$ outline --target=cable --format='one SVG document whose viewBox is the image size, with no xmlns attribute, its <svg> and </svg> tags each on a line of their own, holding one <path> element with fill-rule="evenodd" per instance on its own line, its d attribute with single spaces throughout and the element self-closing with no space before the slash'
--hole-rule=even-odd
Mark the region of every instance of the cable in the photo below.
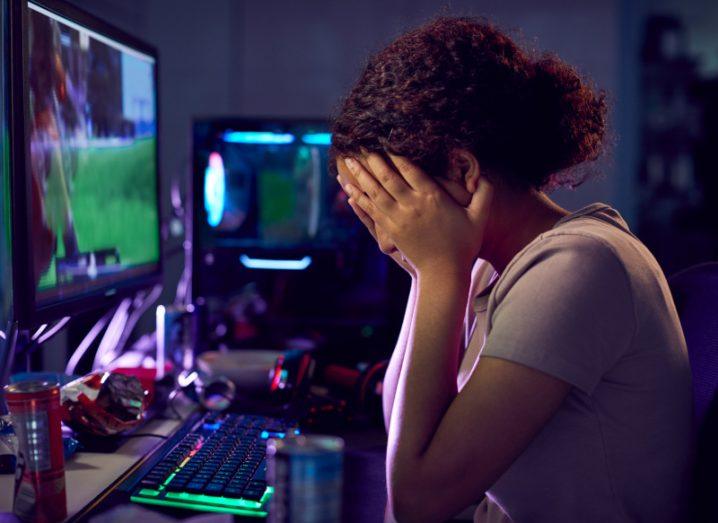
<svg viewBox="0 0 718 523">
<path fill-rule="evenodd" d="M 71 318 L 70 316 L 66 316 L 55 322 L 57 323 L 36 340 L 37 344 L 41 344 L 47 341 L 57 334 L 69 321 Z"/>
<path fill-rule="evenodd" d="M 125 346 L 137 323 L 153 303 L 158 299 L 162 292 L 163 288 L 161 284 L 157 284 L 146 296 L 139 294 L 135 301 L 139 301 L 139 303 L 130 315 L 122 330 L 121 336 L 112 351 L 113 355 L 119 355 L 124 351 Z M 109 364 L 117 358 L 115 358 L 104 364 Z"/>
<path fill-rule="evenodd" d="M 185 266 L 179 280 L 177 285 L 174 303 L 176 305 L 184 305 L 188 304 L 190 300 L 189 296 L 190 292 L 191 278 L 191 262 L 188 261 L 187 247 L 188 240 L 185 240 L 183 247 L 185 251 Z"/>
<path fill-rule="evenodd" d="M 153 437 L 163 439 L 168 439 L 168 436 L 159 434 L 151 433 L 136 433 L 138 434 L 133 434 L 121 435 L 122 438 L 132 438 L 149 437 Z"/>
<path fill-rule="evenodd" d="M 31 337 L 31 340 L 34 341 L 42 334 L 47 327 L 47 324 L 42 324 L 35 332 Z"/>
<path fill-rule="evenodd" d="M 176 288 L 175 300 L 173 301 L 174 305 L 189 305 L 192 300 L 193 238 L 193 212 L 187 210 L 187 206 L 182 203 L 193 202 L 193 184 L 186 182 L 192 178 L 184 173 L 179 173 L 180 179 L 185 181 L 185 202 L 182 202 L 179 184 L 173 185 L 171 194 L 173 206 L 174 215 L 179 219 L 183 218 L 185 238 L 182 244 L 184 251 L 184 267 Z M 190 161 L 185 165 L 190 165 Z"/>
<path fill-rule="evenodd" d="M 168 400 L 168 405 L 174 414 L 175 415 L 175 419 L 179 420 L 183 419 L 181 415 L 174 404 L 174 400 L 180 395 L 184 393 L 182 389 L 176 387 L 170 394 Z"/>
<path fill-rule="evenodd" d="M 77 366 L 84 355 L 105 327 L 114 313 L 116 309 L 110 309 L 99 319 L 86 335 L 71 356 L 65 369 L 65 374 L 69 375 L 73 374 Z"/>
<path fill-rule="evenodd" d="M 120 329 L 117 342 L 113 345 L 109 345 L 99 357 L 99 367 L 105 367 L 118 359 L 123 352 L 129 338 L 138 322 L 144 314 L 150 307 L 161 295 L 163 288 L 161 284 L 157 284 L 149 293 L 138 293 L 133 301 L 134 308 Z"/>
<path fill-rule="evenodd" d="M 94 358 L 92 366 L 93 370 L 103 367 L 106 359 L 106 354 L 114 348 L 119 340 L 122 331 L 128 320 L 128 311 L 132 304 L 132 300 L 126 297 L 117 308 L 103 336 Z"/>
</svg>

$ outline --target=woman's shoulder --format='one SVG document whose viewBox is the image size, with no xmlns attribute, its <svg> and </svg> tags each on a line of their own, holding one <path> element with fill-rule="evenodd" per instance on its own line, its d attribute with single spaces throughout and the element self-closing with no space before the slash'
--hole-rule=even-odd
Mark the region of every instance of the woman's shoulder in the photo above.
<svg viewBox="0 0 718 523">
<path fill-rule="evenodd" d="M 554 227 L 538 236 L 513 258 L 503 273 L 521 273 L 539 264 L 548 264 L 557 271 L 564 270 L 564 266 L 600 269 L 610 266 L 623 272 L 627 270 L 627 264 L 636 260 L 636 253 L 643 263 L 654 261 L 643 244 L 637 239 L 619 213 L 605 204 L 595 203 L 568 215 L 557 222 Z"/>
<path fill-rule="evenodd" d="M 593 289 L 610 287 L 621 293 L 631 293 L 630 277 L 625 255 L 626 247 L 622 244 L 624 240 L 616 236 L 616 229 L 609 225 L 599 223 L 579 224 L 577 222 L 567 223 L 540 235 L 515 256 L 507 266 L 493 289 L 494 299 L 500 301 L 513 289 L 519 288 L 531 294 L 537 292 L 549 292 L 550 286 L 554 292 L 590 294 Z"/>
</svg>

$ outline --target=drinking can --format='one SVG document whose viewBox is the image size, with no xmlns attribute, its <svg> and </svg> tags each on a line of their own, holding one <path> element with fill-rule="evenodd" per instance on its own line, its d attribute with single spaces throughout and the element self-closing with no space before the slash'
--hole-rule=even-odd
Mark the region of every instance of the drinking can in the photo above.
<svg viewBox="0 0 718 523">
<path fill-rule="evenodd" d="M 341 521 L 344 441 L 338 437 L 311 435 L 279 439 L 270 439 L 267 445 L 268 473 L 268 483 L 274 490 L 270 503 L 268 519 L 270 523 L 337 523 Z"/>
<path fill-rule="evenodd" d="M 14 499 L 14 512 L 21 520 L 41 523 L 62 521 L 67 515 L 63 449 L 61 427 L 60 387 L 57 383 L 42 381 L 26 381 L 7 385 L 4 390 L 6 400 L 18 441 L 18 457 L 16 469 Z"/>
</svg>

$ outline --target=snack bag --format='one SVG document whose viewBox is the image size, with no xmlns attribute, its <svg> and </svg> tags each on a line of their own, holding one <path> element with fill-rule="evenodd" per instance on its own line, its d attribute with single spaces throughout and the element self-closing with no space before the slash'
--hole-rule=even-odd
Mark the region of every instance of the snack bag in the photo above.
<svg viewBox="0 0 718 523">
<path fill-rule="evenodd" d="M 71 382 L 62 387 L 63 421 L 77 431 L 103 436 L 111 436 L 132 428 L 140 424 L 144 417 L 146 393 L 137 378 L 113 372 L 98 372 L 89 374 Z"/>
</svg>

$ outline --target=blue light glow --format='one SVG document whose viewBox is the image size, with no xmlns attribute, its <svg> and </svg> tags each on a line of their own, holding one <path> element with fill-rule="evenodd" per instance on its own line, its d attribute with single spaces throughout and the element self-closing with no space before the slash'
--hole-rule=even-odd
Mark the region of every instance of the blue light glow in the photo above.
<svg viewBox="0 0 718 523">
<path fill-rule="evenodd" d="M 261 432 L 260 437 L 263 439 L 274 438 L 283 439 L 287 436 L 285 432 L 270 432 L 265 430 Z"/>
<path fill-rule="evenodd" d="M 226 187 L 225 176 L 225 172 L 222 157 L 218 152 L 212 152 L 209 157 L 208 165 L 205 170 L 204 187 L 204 204 L 207 215 L 207 220 L 210 226 L 217 227 L 222 220 L 224 208 Z"/>
<path fill-rule="evenodd" d="M 292 144 L 295 140 L 295 135 L 288 133 L 260 132 L 233 131 L 228 131 L 223 134 L 223 140 L 229 143 L 252 144 Z"/>
<path fill-rule="evenodd" d="M 332 136 L 331 133 L 311 133 L 302 135 L 302 141 L 307 144 L 312 145 L 331 145 L 331 140 Z"/>
<path fill-rule="evenodd" d="M 240 261 L 246 268 L 253 269 L 282 270 L 304 270 L 310 266 L 312 262 L 312 258 L 309 255 L 297 260 L 275 259 L 252 258 L 244 254 L 240 256 Z"/>
</svg>

